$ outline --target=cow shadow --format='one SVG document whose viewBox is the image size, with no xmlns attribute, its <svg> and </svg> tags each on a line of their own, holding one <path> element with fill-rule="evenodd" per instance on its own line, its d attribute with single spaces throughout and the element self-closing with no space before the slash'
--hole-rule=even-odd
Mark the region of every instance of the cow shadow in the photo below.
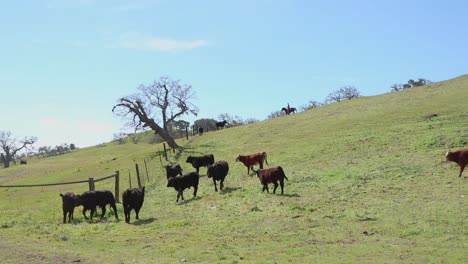
<svg viewBox="0 0 468 264">
<path fill-rule="evenodd" d="M 236 191 L 242 188 L 240 187 L 226 187 L 222 189 L 220 193 L 223 194 L 228 194 Z"/>
<path fill-rule="evenodd" d="M 296 197 L 301 197 L 299 194 L 295 193 L 291 194 L 280 194 L 280 196 L 282 196 L 289 197 L 290 198 L 294 197 L 298 198 Z"/>
<path fill-rule="evenodd" d="M 131 224 L 136 226 L 145 225 L 152 223 L 157 219 L 153 217 L 151 217 L 147 219 L 140 219 L 135 221 L 129 224 Z"/>
<path fill-rule="evenodd" d="M 181 203 L 178 203 L 179 206 L 188 204 L 194 201 L 200 200 L 202 198 L 200 197 L 196 196 L 198 197 L 191 197 L 193 198 L 183 200 Z"/>
</svg>

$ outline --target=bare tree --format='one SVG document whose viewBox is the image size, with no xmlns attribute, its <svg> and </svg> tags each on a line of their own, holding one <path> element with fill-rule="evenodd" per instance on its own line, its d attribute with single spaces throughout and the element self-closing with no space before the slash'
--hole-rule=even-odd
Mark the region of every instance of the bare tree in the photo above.
<svg viewBox="0 0 468 264">
<path fill-rule="evenodd" d="M 339 92 L 341 93 L 343 99 L 347 99 L 350 100 L 354 98 L 356 98 L 360 96 L 360 94 L 356 87 L 352 86 L 345 86 L 341 88 L 340 88 Z"/>
<path fill-rule="evenodd" d="M 401 84 L 394 84 L 390 86 L 392 92 L 396 92 L 401 90 L 403 89 L 403 85 Z"/>
<path fill-rule="evenodd" d="M 233 127 L 238 126 L 246 124 L 245 123 L 242 118 L 236 115 L 237 116 L 233 116 L 227 113 L 222 113 L 218 115 L 218 120 L 221 120 L 219 121 L 225 120 L 227 123 L 229 127 Z"/>
<path fill-rule="evenodd" d="M 180 80 L 171 80 L 168 76 L 162 77 L 158 80 L 147 86 L 141 84 L 138 88 L 138 93 L 134 95 L 121 98 L 117 104 L 113 107 L 112 111 L 118 115 L 125 118 L 130 118 L 130 123 L 135 129 L 148 128 L 152 129 L 156 134 L 160 135 L 162 139 L 168 143 L 171 148 L 180 148 L 168 131 L 168 125 L 183 115 L 191 113 L 197 115 L 198 111 L 197 107 L 193 105 L 190 101 L 194 96 L 191 85 L 181 84 Z M 159 123 L 155 120 L 160 120 Z"/>
<path fill-rule="evenodd" d="M 310 101 L 306 104 L 300 107 L 301 111 L 309 110 L 310 109 L 317 108 L 323 105 L 323 104 L 317 101 L 312 100 Z"/>
<path fill-rule="evenodd" d="M 342 96 L 341 92 L 338 90 L 333 92 L 328 95 L 326 101 L 329 102 L 339 102 L 343 100 L 344 98 Z"/>
<path fill-rule="evenodd" d="M 0 147 L 3 152 L 0 157 L 1 161 L 4 165 L 4 168 L 8 168 L 10 166 L 10 162 L 14 161 L 14 158 L 19 151 L 23 149 L 27 150 L 32 147 L 33 144 L 37 141 L 37 137 L 25 137 L 21 140 L 17 140 L 19 139 L 14 137 L 10 131 L 0 131 Z"/>
</svg>

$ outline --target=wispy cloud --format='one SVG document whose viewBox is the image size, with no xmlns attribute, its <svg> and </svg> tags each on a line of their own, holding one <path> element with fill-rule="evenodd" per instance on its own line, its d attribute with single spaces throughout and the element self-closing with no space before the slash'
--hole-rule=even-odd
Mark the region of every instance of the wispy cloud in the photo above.
<svg viewBox="0 0 468 264">
<path fill-rule="evenodd" d="M 52 129 L 57 129 L 65 127 L 66 125 L 65 123 L 59 120 L 51 118 L 47 118 L 49 119 L 43 119 L 39 121 L 39 124 L 45 127 Z"/>
<path fill-rule="evenodd" d="M 203 40 L 185 41 L 181 41 L 170 39 L 165 39 L 154 37 L 147 37 L 140 35 L 136 34 L 132 34 L 123 37 L 121 43 L 120 43 L 122 47 L 130 49 L 135 49 L 155 51 L 170 51 L 189 50 L 200 47 L 207 46 L 209 41 Z"/>
<path fill-rule="evenodd" d="M 104 124 L 92 121 L 83 121 L 85 122 L 81 122 L 78 124 L 80 131 L 87 133 L 100 132 L 106 132 L 110 133 L 113 131 L 114 127 L 110 124 Z"/>
</svg>

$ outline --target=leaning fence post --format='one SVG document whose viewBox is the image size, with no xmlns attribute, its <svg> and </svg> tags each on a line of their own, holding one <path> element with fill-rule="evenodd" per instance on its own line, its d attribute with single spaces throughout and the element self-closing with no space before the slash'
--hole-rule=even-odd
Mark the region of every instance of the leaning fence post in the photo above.
<svg viewBox="0 0 468 264">
<path fill-rule="evenodd" d="M 129 188 L 132 188 L 131 178 L 130 171 L 129 169 L 128 179 L 129 177 Z"/>
<path fill-rule="evenodd" d="M 117 203 L 120 203 L 119 194 L 119 171 L 116 171 L 115 174 L 115 198 Z"/>
<path fill-rule="evenodd" d="M 137 175 L 138 185 L 140 189 L 142 187 L 141 182 L 139 171 L 139 169 L 138 164 L 135 164 L 136 171 Z"/>
<path fill-rule="evenodd" d="M 89 177 L 89 189 L 90 191 L 94 191 L 95 189 L 95 184 L 94 179 L 93 177 Z"/>
<path fill-rule="evenodd" d="M 149 177 L 147 165 L 146 159 L 144 159 L 145 169 L 146 170 L 147 182 L 149 182 Z"/>
</svg>

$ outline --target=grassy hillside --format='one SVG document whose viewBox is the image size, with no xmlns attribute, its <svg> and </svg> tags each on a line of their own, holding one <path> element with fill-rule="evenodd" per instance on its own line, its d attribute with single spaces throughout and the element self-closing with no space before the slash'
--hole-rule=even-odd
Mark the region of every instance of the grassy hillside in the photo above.
<svg viewBox="0 0 468 264">
<path fill-rule="evenodd" d="M 206 169 L 202 167 L 198 198 L 192 199 L 192 189 L 185 191 L 186 202 L 175 204 L 176 192 L 166 187 L 165 175 L 155 151 L 162 149 L 160 145 L 138 144 L 108 144 L 80 150 L 60 157 L 33 160 L 26 166 L 14 166 L 8 169 L 0 169 L 0 184 L 41 183 L 76 180 L 111 175 L 116 169 L 121 171 L 121 188 L 128 188 L 128 172 L 133 171 L 135 161 L 141 164 L 143 158 L 149 159 L 151 176 L 139 221 L 135 221 L 132 213 L 132 224 L 116 221 L 109 213 L 107 221 L 90 223 L 83 220 L 80 207 L 75 211 L 75 224 L 62 224 L 60 192 L 72 191 L 79 193 L 87 190 L 87 184 L 23 189 L 17 188 L 0 189 L 0 255 L 11 262 L 46 262 L 117 263 L 172 263 L 183 261 L 194 263 L 328 263 L 347 262 L 382 263 L 397 262 L 424 263 L 431 262 L 466 263 L 468 252 L 467 214 L 468 176 L 459 178 L 457 164 L 443 162 L 446 150 L 468 147 L 468 74 L 455 79 L 419 88 L 333 104 L 301 113 L 245 126 L 226 129 L 181 141 L 184 149 L 178 161 L 186 172 L 193 170 L 184 160 L 189 155 L 213 153 L 216 159 L 229 161 L 230 172 L 226 179 L 224 192 L 215 193 L 211 180 L 205 176 Z M 267 151 L 269 166 L 282 166 L 288 177 L 284 195 L 262 193 L 258 178 L 249 174 L 242 164 L 235 162 L 236 155 Z M 96 188 L 113 190 L 113 182 L 99 182 Z M 118 204 L 119 216 L 123 219 L 122 207 Z"/>
</svg>

